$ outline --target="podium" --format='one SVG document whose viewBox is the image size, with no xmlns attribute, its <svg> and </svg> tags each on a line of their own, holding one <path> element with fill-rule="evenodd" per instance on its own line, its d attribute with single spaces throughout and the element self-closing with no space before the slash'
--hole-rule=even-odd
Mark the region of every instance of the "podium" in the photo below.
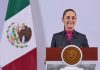
<svg viewBox="0 0 100 70">
<path fill-rule="evenodd" d="M 61 58 L 61 53 L 63 49 L 64 48 L 46 48 L 46 70 L 95 70 L 96 65 L 98 60 L 98 48 L 96 47 L 92 47 L 90 48 L 80 48 L 82 52 L 83 56 L 81 61 L 78 65 L 74 66 L 71 67 L 63 63 L 63 62 Z"/>
</svg>

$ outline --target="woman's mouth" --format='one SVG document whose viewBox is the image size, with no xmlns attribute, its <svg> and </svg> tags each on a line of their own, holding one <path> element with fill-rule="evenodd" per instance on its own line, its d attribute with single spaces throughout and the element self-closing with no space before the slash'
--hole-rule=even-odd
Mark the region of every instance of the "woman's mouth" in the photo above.
<svg viewBox="0 0 100 70">
<path fill-rule="evenodd" d="M 72 27 L 68 27 L 68 29 L 72 29 Z"/>
</svg>

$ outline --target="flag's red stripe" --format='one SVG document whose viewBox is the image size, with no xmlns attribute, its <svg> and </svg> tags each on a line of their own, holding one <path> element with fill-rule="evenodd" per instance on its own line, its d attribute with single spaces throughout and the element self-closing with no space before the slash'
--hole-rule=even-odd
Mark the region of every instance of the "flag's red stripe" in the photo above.
<svg viewBox="0 0 100 70">
<path fill-rule="evenodd" d="M 2 68 L 4 70 L 37 70 L 37 49 L 36 48 L 34 49 L 21 57 L 10 63 Z"/>
</svg>

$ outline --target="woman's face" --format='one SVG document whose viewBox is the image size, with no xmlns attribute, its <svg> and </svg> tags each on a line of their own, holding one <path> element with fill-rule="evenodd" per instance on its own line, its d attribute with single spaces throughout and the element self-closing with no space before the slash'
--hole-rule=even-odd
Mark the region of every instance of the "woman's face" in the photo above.
<svg viewBox="0 0 100 70">
<path fill-rule="evenodd" d="M 63 19 L 61 20 L 63 21 L 65 30 L 70 31 L 74 30 L 74 29 L 76 22 L 76 16 L 74 12 L 72 11 L 67 11 L 69 12 L 65 12 L 67 13 L 65 14 Z"/>
</svg>

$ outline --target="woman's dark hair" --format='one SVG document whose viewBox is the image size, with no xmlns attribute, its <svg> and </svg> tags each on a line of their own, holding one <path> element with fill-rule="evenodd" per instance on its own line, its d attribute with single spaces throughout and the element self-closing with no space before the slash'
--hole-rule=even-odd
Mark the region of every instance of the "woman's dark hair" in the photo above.
<svg viewBox="0 0 100 70">
<path fill-rule="evenodd" d="M 63 14 L 63 20 L 65 15 L 68 11 L 71 11 L 75 13 L 76 16 L 76 12 L 72 9 L 66 9 Z"/>
</svg>

